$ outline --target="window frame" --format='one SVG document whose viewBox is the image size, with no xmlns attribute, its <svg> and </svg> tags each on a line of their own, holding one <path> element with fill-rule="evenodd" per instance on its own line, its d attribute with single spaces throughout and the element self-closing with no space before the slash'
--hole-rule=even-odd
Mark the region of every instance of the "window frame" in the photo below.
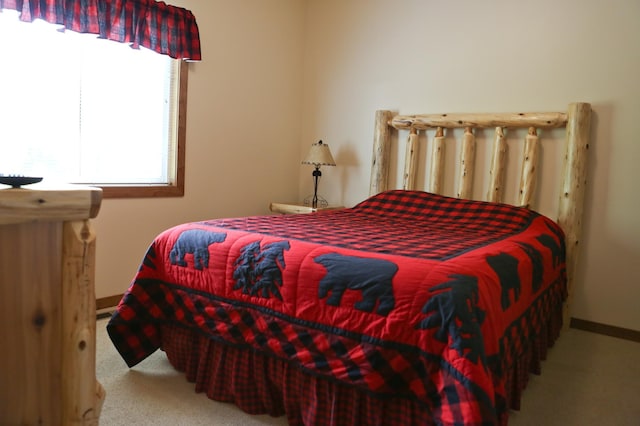
<svg viewBox="0 0 640 426">
<path fill-rule="evenodd" d="M 185 169 L 186 135 L 187 99 L 188 83 L 188 62 L 183 60 L 180 62 L 179 74 L 178 116 L 177 131 L 177 139 L 171 148 L 173 156 L 175 156 L 175 170 L 170 170 L 174 175 L 170 177 L 170 183 L 166 184 L 115 185 L 93 184 L 87 185 L 98 187 L 102 189 L 103 198 L 109 198 L 113 199 L 122 198 L 143 198 L 166 197 L 183 197 L 185 190 Z"/>
</svg>

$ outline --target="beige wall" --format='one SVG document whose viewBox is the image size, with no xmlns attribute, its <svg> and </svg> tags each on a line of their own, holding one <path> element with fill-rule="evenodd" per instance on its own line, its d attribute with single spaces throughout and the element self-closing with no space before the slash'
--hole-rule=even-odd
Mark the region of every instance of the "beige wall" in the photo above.
<svg viewBox="0 0 640 426">
<path fill-rule="evenodd" d="M 638 81 L 640 74 L 640 2 L 624 0 L 541 0 L 533 2 L 453 0 L 449 2 L 417 0 L 309 0 L 307 14 L 305 51 L 302 147 L 318 137 L 329 143 L 339 165 L 325 171 L 321 187 L 331 202 L 351 205 L 367 196 L 375 109 L 391 109 L 406 113 L 491 111 L 543 111 L 564 109 L 570 101 L 592 102 L 594 112 L 586 205 L 585 232 L 573 317 L 640 330 L 640 219 L 640 191 L 635 187 L 640 181 L 640 85 Z M 300 193 L 308 192 L 304 173 Z"/>
<path fill-rule="evenodd" d="M 624 0 L 544 0 L 532 2 L 454 0 L 447 2 L 417 0 L 176 0 L 171 3 L 193 10 L 200 26 L 204 61 L 192 65 L 190 73 L 187 160 L 187 195 L 182 199 L 138 200 L 106 200 L 96 222 L 99 234 L 97 284 L 98 298 L 124 292 L 150 240 L 162 229 L 187 220 L 266 213 L 268 202 L 300 199 L 311 192 L 311 168 L 299 164 L 310 144 L 320 138 L 329 143 L 339 166 L 324 169 L 319 191 L 332 203 L 350 206 L 367 197 L 374 112 L 378 109 L 392 109 L 408 113 L 457 111 L 560 110 L 573 101 L 591 102 L 594 111 L 585 222 L 585 235 L 573 316 L 640 331 L 640 229 L 640 195 L 634 185 L 640 181 L 640 143 L 636 142 L 640 131 L 640 25 L 640 2 Z"/>
</svg>

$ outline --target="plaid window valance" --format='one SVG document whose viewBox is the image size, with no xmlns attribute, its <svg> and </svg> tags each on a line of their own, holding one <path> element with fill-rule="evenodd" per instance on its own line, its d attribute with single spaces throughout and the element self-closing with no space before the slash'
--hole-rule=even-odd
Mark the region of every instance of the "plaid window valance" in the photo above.
<svg viewBox="0 0 640 426">
<path fill-rule="evenodd" d="M 11 9 L 20 12 L 20 20 L 30 22 L 36 19 L 41 19 L 49 23 L 61 25 L 65 28 L 76 32 L 95 34 L 102 38 L 130 44 L 135 48 L 141 46 L 173 58 L 197 61 L 201 59 L 199 33 L 195 18 L 189 10 L 169 5 L 161 1 L 147 0 L 0 0 L 0 9 Z"/>
</svg>

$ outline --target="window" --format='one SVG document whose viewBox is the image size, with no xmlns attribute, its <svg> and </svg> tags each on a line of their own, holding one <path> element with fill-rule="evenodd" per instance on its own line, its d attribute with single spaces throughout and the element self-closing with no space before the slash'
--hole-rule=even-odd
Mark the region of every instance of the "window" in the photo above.
<svg viewBox="0 0 640 426">
<path fill-rule="evenodd" d="M 105 197 L 181 196 L 184 190 L 184 151 L 187 71 L 185 63 L 143 48 L 133 49 L 127 44 L 99 39 L 94 35 L 57 31 L 54 25 L 38 21 L 31 23 L 19 22 L 16 14 L 5 11 L 0 14 L 0 57 L 12 59 L 12 66 L 0 66 L 0 173 L 43 176 L 46 181 L 91 184 L 103 187 Z"/>
</svg>

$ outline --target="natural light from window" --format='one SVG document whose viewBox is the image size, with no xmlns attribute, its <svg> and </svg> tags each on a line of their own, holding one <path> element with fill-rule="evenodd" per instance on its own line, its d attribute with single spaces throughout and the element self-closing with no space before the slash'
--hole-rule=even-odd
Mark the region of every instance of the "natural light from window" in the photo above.
<svg viewBox="0 0 640 426">
<path fill-rule="evenodd" d="M 0 71 L 0 173 L 43 177 L 48 181 L 77 183 L 131 185 L 142 184 L 165 184 L 171 181 L 175 159 L 171 149 L 177 137 L 177 99 L 179 95 L 179 61 L 145 49 L 132 49 L 129 45 L 100 39 L 93 35 L 61 31 L 54 25 L 38 21 L 27 23 L 19 21 L 17 13 L 6 10 L 0 13 L 0 57 L 4 58 Z"/>
</svg>

